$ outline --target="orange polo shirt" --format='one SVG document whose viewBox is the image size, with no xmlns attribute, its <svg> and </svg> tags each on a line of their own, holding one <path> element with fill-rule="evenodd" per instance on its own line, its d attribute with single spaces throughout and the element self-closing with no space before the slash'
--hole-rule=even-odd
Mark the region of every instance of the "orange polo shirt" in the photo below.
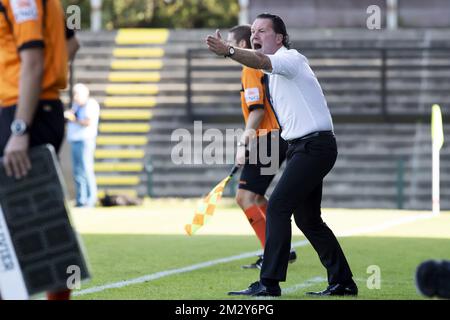
<svg viewBox="0 0 450 320">
<path fill-rule="evenodd" d="M 246 123 L 248 119 L 250 112 L 256 109 L 264 109 L 264 116 L 262 121 L 256 133 L 259 135 L 266 133 L 260 129 L 264 129 L 268 132 L 280 129 L 277 119 L 265 93 L 265 90 L 263 80 L 264 73 L 260 70 L 254 69 L 244 66 L 242 72 L 242 76 L 241 105 L 244 118 Z"/>
<path fill-rule="evenodd" d="M 66 43 L 65 22 L 64 12 L 60 1 L 56 0 L 0 0 L 0 106 L 6 107 L 17 104 L 19 92 L 19 83 L 21 62 L 19 54 L 21 50 L 33 48 L 44 48 L 44 74 L 42 84 L 41 100 L 51 100 L 58 99 L 60 90 L 67 86 L 68 56 Z"/>
</svg>

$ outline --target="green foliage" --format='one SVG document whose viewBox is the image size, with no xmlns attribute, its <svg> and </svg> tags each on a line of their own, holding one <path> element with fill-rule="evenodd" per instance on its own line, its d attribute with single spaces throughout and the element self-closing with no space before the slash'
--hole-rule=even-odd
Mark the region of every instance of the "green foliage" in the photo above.
<svg viewBox="0 0 450 320">
<path fill-rule="evenodd" d="M 62 4 L 65 12 L 70 5 L 76 5 L 80 7 L 81 9 L 81 13 L 82 29 L 89 29 L 90 23 L 90 1 L 88 0 L 62 0 Z"/>
<path fill-rule="evenodd" d="M 156 27 L 179 28 L 203 28 L 230 27 L 238 23 L 239 5 L 237 0 L 231 0 L 227 1 L 221 0 L 103 0 L 102 8 L 103 16 L 103 25 L 105 29 L 115 29 L 125 27 Z M 82 14 L 82 28 L 88 28 L 90 24 L 90 0 L 62 0 L 65 9 L 69 5 L 80 5 Z"/>
<path fill-rule="evenodd" d="M 156 6 L 154 23 L 160 26 L 176 28 L 203 28 L 230 27 L 238 23 L 239 6 L 237 0 L 233 1 L 213 0 L 176 0 L 170 1 L 158 0 Z"/>
</svg>

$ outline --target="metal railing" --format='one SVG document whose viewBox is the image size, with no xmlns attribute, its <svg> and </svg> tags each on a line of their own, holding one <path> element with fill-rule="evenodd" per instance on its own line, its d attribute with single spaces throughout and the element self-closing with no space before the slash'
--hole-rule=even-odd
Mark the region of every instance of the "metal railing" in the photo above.
<svg viewBox="0 0 450 320">
<path fill-rule="evenodd" d="M 71 61 L 69 64 L 69 105 L 65 107 L 67 108 L 65 109 L 71 109 L 73 104 L 73 96 L 74 78 L 75 78 L 74 73 L 74 61 Z"/>
<path fill-rule="evenodd" d="M 450 85 L 450 47 L 379 47 L 375 48 L 365 47 L 344 47 L 340 48 L 336 47 L 302 47 L 301 52 L 309 59 L 321 58 L 338 59 L 346 59 L 350 62 L 347 66 L 350 70 L 358 67 L 360 68 L 378 72 L 379 89 L 372 89 L 379 92 L 378 112 L 372 115 L 378 117 L 385 121 L 389 120 L 392 114 L 388 100 L 390 91 L 389 82 L 392 78 L 388 75 L 393 71 L 405 71 L 432 72 L 438 69 L 448 70 L 448 75 L 447 80 Z M 186 100 L 186 116 L 189 122 L 196 118 L 195 107 L 193 101 L 194 92 L 193 87 L 194 79 L 192 74 L 196 71 L 222 71 L 225 67 L 204 66 L 194 65 L 192 61 L 206 55 L 210 58 L 217 57 L 206 49 L 187 49 L 186 56 L 187 61 L 186 66 L 187 81 Z M 421 63 L 415 65 L 409 64 L 401 64 L 395 65 L 389 62 L 393 59 L 402 59 L 411 58 L 420 59 Z M 366 59 L 364 58 L 373 59 L 379 64 L 363 65 L 351 65 L 351 59 Z M 430 65 L 429 60 L 435 58 L 437 53 L 439 58 L 447 59 L 448 64 L 444 65 Z M 347 115 L 349 117 L 357 117 L 363 115 L 357 111 Z M 423 74 L 420 81 L 428 81 L 428 76 Z M 336 65 L 334 70 L 343 70 L 342 66 Z M 319 81 L 322 85 L 324 82 L 319 75 Z M 328 66 L 329 70 L 333 70 L 333 66 Z M 221 56 L 216 59 L 223 59 Z M 311 66 L 315 70 L 315 66 Z M 413 111 L 409 116 L 412 116 Z"/>
</svg>

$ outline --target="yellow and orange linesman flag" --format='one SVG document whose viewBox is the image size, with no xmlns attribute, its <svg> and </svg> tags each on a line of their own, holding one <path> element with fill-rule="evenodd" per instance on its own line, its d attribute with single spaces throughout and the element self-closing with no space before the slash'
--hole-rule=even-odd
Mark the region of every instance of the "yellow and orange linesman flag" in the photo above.
<svg viewBox="0 0 450 320">
<path fill-rule="evenodd" d="M 209 192 L 209 194 L 198 203 L 192 223 L 185 226 L 185 230 L 187 234 L 191 236 L 195 234 L 200 228 L 208 222 L 213 215 L 215 211 L 217 205 L 222 197 L 222 195 L 226 186 L 238 169 L 238 167 L 234 166 L 229 176 L 224 179 Z"/>
</svg>

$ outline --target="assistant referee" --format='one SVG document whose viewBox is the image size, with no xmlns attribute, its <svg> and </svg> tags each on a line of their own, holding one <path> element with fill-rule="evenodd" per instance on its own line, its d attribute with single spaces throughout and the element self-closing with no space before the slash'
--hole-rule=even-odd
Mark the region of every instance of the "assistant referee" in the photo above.
<svg viewBox="0 0 450 320">
<path fill-rule="evenodd" d="M 79 47 L 74 31 L 66 28 L 64 12 L 60 0 L 0 0 L 0 157 L 2 157 L 7 175 L 20 179 L 26 176 L 31 168 L 28 152 L 31 147 L 47 144 L 51 144 L 58 152 L 64 137 L 64 124 L 63 105 L 59 98 L 60 91 L 67 87 L 68 62 L 72 60 Z M 70 298 L 70 290 L 63 288 L 59 291 L 47 293 L 48 300 L 65 300 Z"/>
<path fill-rule="evenodd" d="M 282 130 L 281 135 L 289 144 L 287 155 L 287 166 L 269 200 L 267 214 L 266 243 L 260 280 L 252 284 L 247 289 L 228 293 L 232 295 L 268 296 L 281 296 L 280 282 L 286 279 L 291 237 L 291 217 L 294 213 L 295 222 L 317 252 L 322 263 L 327 270 L 329 286 L 324 291 L 307 293 L 313 295 L 357 295 L 358 289 L 352 278 L 352 273 L 342 250 L 335 236 L 321 218 L 321 206 L 323 179 L 334 166 L 337 156 L 337 149 L 332 120 L 323 92 L 315 75 L 309 66 L 307 59 L 296 50 L 289 50 L 289 39 L 284 22 L 280 17 L 270 14 L 262 14 L 257 17 L 252 26 L 252 46 L 256 51 L 232 47 L 222 40 L 218 30 L 215 36 L 209 36 L 206 40 L 209 49 L 218 55 L 227 56 L 236 61 L 251 68 L 262 69 L 266 74 L 272 105 Z"/>
</svg>

